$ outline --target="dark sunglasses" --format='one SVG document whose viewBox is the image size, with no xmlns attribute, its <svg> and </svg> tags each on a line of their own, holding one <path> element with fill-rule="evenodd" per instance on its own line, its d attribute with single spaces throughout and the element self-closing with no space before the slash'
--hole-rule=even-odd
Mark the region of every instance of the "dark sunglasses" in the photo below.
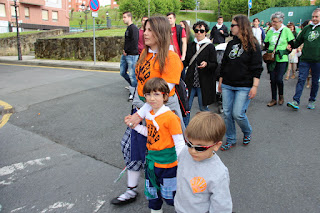
<svg viewBox="0 0 320 213">
<path fill-rule="evenodd" d="M 202 29 L 198 30 L 200 29 L 195 29 L 194 32 L 197 33 L 200 31 L 200 33 L 204 33 L 206 31 Z"/>
<path fill-rule="evenodd" d="M 237 24 L 231 24 L 231 28 L 235 26 L 240 26 Z"/>
<path fill-rule="evenodd" d="M 189 141 L 186 139 L 185 140 L 186 145 L 190 148 L 194 148 L 197 152 L 203 152 L 212 147 L 215 145 L 216 145 L 216 143 L 212 145 L 208 146 L 204 146 L 194 145 Z"/>
</svg>

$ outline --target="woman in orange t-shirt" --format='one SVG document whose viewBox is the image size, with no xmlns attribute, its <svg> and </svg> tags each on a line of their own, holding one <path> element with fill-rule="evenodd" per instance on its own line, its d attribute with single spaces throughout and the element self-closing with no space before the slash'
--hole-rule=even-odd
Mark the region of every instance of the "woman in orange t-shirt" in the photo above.
<svg viewBox="0 0 320 213">
<path fill-rule="evenodd" d="M 145 47 L 141 54 L 136 66 L 137 89 L 132 103 L 139 111 L 126 117 L 125 120 L 126 124 L 132 128 L 139 124 L 148 112 L 152 109 L 150 105 L 145 103 L 145 99 L 142 92 L 145 83 L 150 79 L 156 77 L 163 78 L 168 84 L 170 90 L 168 103 L 167 101 L 166 105 L 177 114 L 180 119 L 183 132 L 185 128 L 183 122 L 182 115 L 177 97 L 175 94 L 175 85 L 179 83 L 181 72 L 183 68 L 183 65 L 178 55 L 174 51 L 170 50 L 171 28 L 168 20 L 164 17 L 151 17 L 145 22 L 144 35 Z M 145 144 L 132 142 L 126 144 L 122 144 L 122 148 L 128 173 L 128 187 L 125 193 L 112 200 L 111 203 L 115 205 L 122 205 L 135 201 L 137 194 L 136 190 L 141 170 L 145 159 L 131 159 L 134 154 L 140 150 L 138 146 L 145 146 Z"/>
</svg>

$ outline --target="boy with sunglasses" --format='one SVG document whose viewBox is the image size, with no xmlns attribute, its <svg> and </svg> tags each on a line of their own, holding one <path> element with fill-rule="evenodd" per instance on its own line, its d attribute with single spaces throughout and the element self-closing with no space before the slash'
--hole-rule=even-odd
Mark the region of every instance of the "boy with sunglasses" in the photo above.
<svg viewBox="0 0 320 213">
<path fill-rule="evenodd" d="M 146 126 L 138 125 L 134 128 L 140 134 L 147 136 L 147 146 L 148 152 L 146 156 L 145 174 L 146 178 L 145 187 L 145 194 L 149 202 L 149 207 L 152 213 L 162 213 L 163 198 L 167 204 L 173 206 L 173 199 L 176 192 L 176 187 L 177 157 L 185 145 L 179 117 L 171 111 L 168 107 L 164 105 L 168 100 L 170 90 L 166 81 L 161 78 L 153 78 L 147 81 L 143 89 L 143 93 L 147 103 L 152 107 L 151 111 L 147 113 L 145 118 L 146 122 Z"/>
<path fill-rule="evenodd" d="M 177 186 L 177 190 L 174 201 L 176 213 L 183 213 L 206 212 L 232 213 L 232 201 L 229 188 L 229 173 L 226 167 L 215 152 L 219 149 L 222 144 L 222 139 L 226 131 L 226 128 L 223 119 L 217 114 L 210 112 L 199 112 L 193 117 L 185 131 L 186 141 L 186 146 L 181 152 L 178 157 Z"/>
</svg>

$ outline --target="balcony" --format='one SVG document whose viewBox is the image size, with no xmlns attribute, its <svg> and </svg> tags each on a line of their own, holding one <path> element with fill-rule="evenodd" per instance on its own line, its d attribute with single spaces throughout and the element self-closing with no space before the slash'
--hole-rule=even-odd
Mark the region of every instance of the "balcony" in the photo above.
<svg viewBox="0 0 320 213">
<path fill-rule="evenodd" d="M 45 6 L 45 0 L 20 0 L 19 2 L 22 4 L 34 5 L 39 6 Z"/>
</svg>

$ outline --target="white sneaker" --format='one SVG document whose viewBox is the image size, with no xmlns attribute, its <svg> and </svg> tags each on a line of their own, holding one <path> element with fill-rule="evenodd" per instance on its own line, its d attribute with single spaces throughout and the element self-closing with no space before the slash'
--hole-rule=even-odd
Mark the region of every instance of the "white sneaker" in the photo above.
<svg viewBox="0 0 320 213">
<path fill-rule="evenodd" d="M 125 89 L 129 90 L 129 86 L 126 86 Z"/>
<path fill-rule="evenodd" d="M 128 101 L 132 101 L 134 97 L 132 96 L 134 95 L 130 94 L 129 95 Z"/>
</svg>

